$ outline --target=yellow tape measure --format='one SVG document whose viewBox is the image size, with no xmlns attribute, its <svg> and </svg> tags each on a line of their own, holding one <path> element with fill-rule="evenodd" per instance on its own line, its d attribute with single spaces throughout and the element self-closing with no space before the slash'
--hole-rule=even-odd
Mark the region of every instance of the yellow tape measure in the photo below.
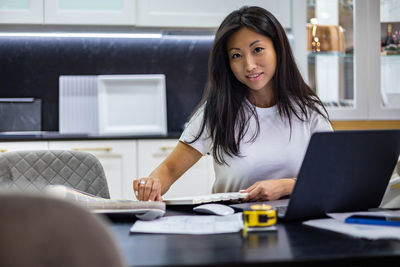
<svg viewBox="0 0 400 267">
<path fill-rule="evenodd" d="M 243 211 L 243 218 L 244 224 L 243 235 L 246 236 L 247 234 L 247 228 L 250 227 L 266 227 L 274 225 L 277 221 L 276 210 L 274 209 L 269 205 L 261 204 L 256 204 L 258 205 L 254 205 L 250 206 L 250 209 L 246 210 Z"/>
</svg>

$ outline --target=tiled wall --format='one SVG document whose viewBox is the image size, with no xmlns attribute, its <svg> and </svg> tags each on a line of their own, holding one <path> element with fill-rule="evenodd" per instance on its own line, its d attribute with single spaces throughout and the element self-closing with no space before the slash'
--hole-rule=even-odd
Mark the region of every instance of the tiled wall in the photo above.
<svg viewBox="0 0 400 267">
<path fill-rule="evenodd" d="M 34 97 L 42 100 L 42 122 L 41 129 L 47 131 L 58 131 L 58 96 L 59 92 L 58 81 L 60 75 L 88 75 L 111 74 L 166 74 L 168 128 L 168 132 L 180 132 L 187 118 L 201 98 L 207 75 L 207 64 L 209 51 L 212 44 L 212 38 L 171 35 L 156 39 L 108 38 L 77 38 L 13 37 L 0 37 L 0 98 L 13 97 Z"/>
</svg>

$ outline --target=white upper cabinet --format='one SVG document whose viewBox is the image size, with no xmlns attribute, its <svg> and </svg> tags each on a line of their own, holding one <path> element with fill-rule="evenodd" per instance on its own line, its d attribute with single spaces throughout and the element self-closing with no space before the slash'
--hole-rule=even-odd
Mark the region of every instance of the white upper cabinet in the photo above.
<svg viewBox="0 0 400 267">
<path fill-rule="evenodd" d="M 386 55 L 385 51 L 387 47 L 385 43 L 386 31 L 385 27 L 388 23 L 381 23 L 389 20 L 395 22 L 400 22 L 400 18 L 396 12 L 400 5 L 400 0 L 372 0 L 368 1 L 356 1 L 356 16 L 359 10 L 360 14 L 355 18 L 356 24 L 355 49 L 356 53 L 355 64 L 355 88 L 359 91 L 361 96 L 360 102 L 365 103 L 365 114 L 361 119 L 378 120 L 400 120 L 400 86 L 398 86 L 400 80 L 398 74 L 400 70 L 400 45 L 396 53 Z M 397 28 L 399 24 L 393 24 Z M 388 13 L 388 5 L 390 8 Z"/>
<path fill-rule="evenodd" d="M 36 23 L 74 25 L 135 25 L 139 27 L 154 27 L 193 28 L 217 28 L 228 13 L 245 5 L 255 5 L 263 7 L 267 9 L 277 17 L 284 27 L 288 29 L 292 27 L 291 10 L 291 0 L 204 0 L 200 1 L 196 0 L 83 0 L 0 0 L 0 23 L 19 24 L 38 24 Z"/>
<path fill-rule="evenodd" d="M 336 0 L 317 0 L 311 1 L 301 0 L 307 4 L 307 34 L 308 80 L 310 85 L 326 105 L 331 120 L 400 120 L 400 75 L 400 46 L 397 37 L 400 27 L 400 17 L 398 11 L 400 4 L 400 0 L 371 0 L 367 1 L 361 0 L 344 1 Z M 382 31 L 388 29 L 388 23 L 393 27 L 394 41 L 387 52 L 387 45 L 384 44 L 387 33 Z"/>
<path fill-rule="evenodd" d="M 137 26 L 152 27 L 172 27 L 185 28 L 189 27 L 204 28 L 217 28 L 224 18 L 232 11 L 246 5 L 250 6 L 255 5 L 265 8 L 275 15 L 285 28 L 291 28 L 291 0 L 282 0 L 278 1 L 272 0 L 210 0 L 204 0 L 200 1 L 196 0 L 137 0 Z"/>
<path fill-rule="evenodd" d="M 135 17 L 136 9 L 135 0 L 55 0 L 44 0 L 44 13 L 45 11 L 44 22 L 47 24 L 65 24 L 88 25 L 135 25 Z"/>
<path fill-rule="evenodd" d="M 43 0 L 0 0 L 0 23 L 17 24 L 43 24 Z"/>
<path fill-rule="evenodd" d="M 371 3 L 372 7 L 370 9 L 376 9 L 380 8 L 380 17 L 377 16 L 377 12 L 372 12 L 369 16 L 371 17 L 370 21 L 371 25 L 370 27 L 374 27 L 374 34 L 370 34 L 370 41 L 375 41 L 375 46 L 371 46 L 370 53 L 374 53 L 371 59 L 372 63 L 380 66 L 380 71 L 370 69 L 373 74 L 372 78 L 374 83 L 373 86 L 377 86 L 381 90 L 371 91 L 371 97 L 379 100 L 372 103 L 371 117 L 374 119 L 400 119 L 400 30 L 400 0 L 381 0 Z M 380 84 L 376 82 L 380 79 Z M 380 56 L 377 54 L 380 50 Z M 377 62 L 380 58 L 380 64 Z"/>
</svg>

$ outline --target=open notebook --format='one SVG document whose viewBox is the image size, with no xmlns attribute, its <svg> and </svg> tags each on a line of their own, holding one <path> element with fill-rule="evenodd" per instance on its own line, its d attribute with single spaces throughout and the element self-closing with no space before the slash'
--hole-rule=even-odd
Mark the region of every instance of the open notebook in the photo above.
<svg viewBox="0 0 400 267">
<path fill-rule="evenodd" d="M 142 220 L 152 220 L 162 216 L 165 214 L 166 206 L 164 202 L 156 201 L 151 202 L 119 199 L 107 199 L 95 196 L 69 187 L 62 185 L 50 185 L 46 187 L 46 193 L 53 196 L 69 200 L 95 213 L 126 213 L 135 214 L 136 217 Z"/>
<path fill-rule="evenodd" d="M 228 201 L 232 201 L 234 202 L 239 201 L 244 198 L 247 194 L 248 193 L 233 192 L 230 192 L 226 193 L 217 193 L 204 195 L 192 196 L 188 197 L 172 198 L 164 199 L 163 201 L 168 205 L 190 205 L 206 203 L 215 202 Z"/>
</svg>

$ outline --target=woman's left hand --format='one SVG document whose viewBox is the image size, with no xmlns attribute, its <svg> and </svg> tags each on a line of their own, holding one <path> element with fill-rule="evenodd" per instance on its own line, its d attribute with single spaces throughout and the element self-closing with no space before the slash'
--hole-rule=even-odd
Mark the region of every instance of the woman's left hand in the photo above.
<svg viewBox="0 0 400 267">
<path fill-rule="evenodd" d="M 293 189 L 295 183 L 295 179 L 291 178 L 283 178 L 283 179 L 259 181 L 254 184 L 248 188 L 239 192 L 244 193 L 249 193 L 243 200 L 244 202 L 248 202 L 267 201 L 276 200 L 286 195 L 290 195 Z"/>
</svg>

